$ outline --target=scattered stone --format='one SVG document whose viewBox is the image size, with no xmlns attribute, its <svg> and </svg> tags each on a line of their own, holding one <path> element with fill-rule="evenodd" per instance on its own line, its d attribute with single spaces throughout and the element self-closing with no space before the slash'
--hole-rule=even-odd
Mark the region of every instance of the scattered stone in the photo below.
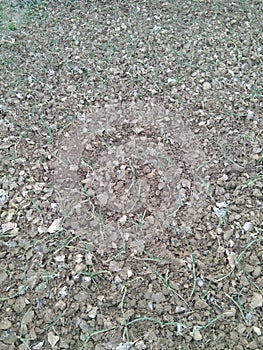
<svg viewBox="0 0 263 350">
<path fill-rule="evenodd" d="M 7 222 L 9 223 L 2 224 L 2 229 L 3 233 L 14 230 L 17 228 L 17 223 Z"/>
<path fill-rule="evenodd" d="M 62 297 L 66 297 L 68 295 L 67 288 L 68 290 L 68 286 L 63 286 L 60 290 L 58 294 Z"/>
<path fill-rule="evenodd" d="M 208 82 L 204 82 L 203 85 L 203 90 L 206 91 L 210 90 L 212 87 L 210 83 Z"/>
<path fill-rule="evenodd" d="M 205 301 L 201 299 L 197 299 L 197 301 L 195 303 L 195 308 L 196 310 L 200 310 L 207 309 L 209 306 Z"/>
<path fill-rule="evenodd" d="M 126 342 L 128 343 L 123 343 L 119 344 L 116 348 L 116 350 L 128 350 L 132 348 L 134 344 L 133 342 Z"/>
<path fill-rule="evenodd" d="M 252 297 L 252 299 L 250 305 L 250 306 L 252 310 L 256 308 L 262 307 L 263 301 L 263 297 L 262 295 L 258 293 L 254 293 Z"/>
<path fill-rule="evenodd" d="M 96 307 L 92 307 L 92 309 L 88 312 L 88 316 L 92 319 L 94 319 L 96 317 L 98 308 Z"/>
<path fill-rule="evenodd" d="M 197 276 L 196 281 L 197 286 L 199 286 L 201 288 L 204 284 L 204 282 L 202 278 L 198 277 Z"/>
<path fill-rule="evenodd" d="M 3 319 L 5 320 L 0 321 L 0 329 L 2 330 L 6 330 L 10 328 L 12 324 L 11 323 L 8 319 Z"/>
<path fill-rule="evenodd" d="M 32 323 L 33 319 L 34 319 L 34 315 L 35 315 L 33 310 L 28 310 L 23 319 L 23 323 L 26 324 Z"/>
<path fill-rule="evenodd" d="M 201 327 L 197 326 L 194 326 L 193 329 L 192 335 L 195 341 L 199 341 L 202 340 L 202 336 L 199 329 Z"/>
<path fill-rule="evenodd" d="M 255 327 L 254 325 L 253 330 L 258 336 L 261 336 L 262 333 L 260 328 L 256 326 Z"/>
<path fill-rule="evenodd" d="M 0 205 L 6 204 L 8 202 L 9 198 L 8 194 L 5 190 L 1 189 L 0 190 Z"/>
<path fill-rule="evenodd" d="M 55 335 L 53 332 L 49 332 L 48 335 L 48 341 L 52 348 L 53 347 L 57 344 L 57 343 L 59 340 L 59 336 Z"/>
<path fill-rule="evenodd" d="M 121 271 L 123 263 L 122 264 L 116 261 L 112 260 L 109 264 L 109 270 L 112 272 L 117 272 Z"/>
<path fill-rule="evenodd" d="M 44 344 L 44 341 L 40 341 L 42 342 L 39 342 L 32 347 L 33 350 L 41 350 Z"/>
<path fill-rule="evenodd" d="M 249 222 L 245 222 L 244 226 L 243 224 L 243 229 L 245 232 L 249 232 L 253 230 L 254 226 L 253 223 Z"/>
<path fill-rule="evenodd" d="M 130 278 L 133 276 L 133 273 L 131 269 L 130 269 L 128 270 L 127 271 L 127 277 Z"/>
<path fill-rule="evenodd" d="M 247 112 L 247 119 L 251 121 L 255 120 L 254 119 L 254 112 L 250 110 Z"/>
<path fill-rule="evenodd" d="M 99 205 L 103 207 L 106 206 L 106 205 L 108 201 L 109 196 L 105 193 L 103 194 L 99 194 L 97 197 L 99 204 Z"/>
<path fill-rule="evenodd" d="M 125 215 L 124 215 L 120 218 L 118 219 L 120 220 L 118 220 L 121 225 L 125 225 L 125 224 L 127 220 L 127 216 Z"/>
<path fill-rule="evenodd" d="M 159 292 L 160 293 L 156 293 L 152 295 L 152 301 L 155 303 L 159 304 L 165 301 L 166 299 L 163 293 Z"/>
</svg>

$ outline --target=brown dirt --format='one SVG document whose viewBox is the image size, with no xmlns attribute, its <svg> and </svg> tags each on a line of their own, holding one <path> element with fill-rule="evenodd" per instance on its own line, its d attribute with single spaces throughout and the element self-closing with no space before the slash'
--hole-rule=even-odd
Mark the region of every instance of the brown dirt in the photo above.
<svg viewBox="0 0 263 350">
<path fill-rule="evenodd" d="M 139 349 L 261 349 L 263 345 L 262 313 L 263 297 L 262 256 L 263 246 L 262 55 L 262 2 L 196 1 L 48 1 L 12 1 L 0 4 L 1 55 L 0 134 L 1 139 L 0 224 L 0 349 L 72 349 L 118 350 Z"/>
</svg>

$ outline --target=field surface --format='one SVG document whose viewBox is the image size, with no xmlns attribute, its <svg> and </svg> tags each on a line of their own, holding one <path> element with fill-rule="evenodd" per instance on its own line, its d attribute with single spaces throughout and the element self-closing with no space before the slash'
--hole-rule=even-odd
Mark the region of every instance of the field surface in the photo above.
<svg viewBox="0 0 263 350">
<path fill-rule="evenodd" d="M 82 1 L 0 0 L 0 350 L 42 350 L 57 349 L 80 350 L 185 350 L 200 349 L 263 350 L 263 68 L 263 0 L 121 1 Z"/>
</svg>

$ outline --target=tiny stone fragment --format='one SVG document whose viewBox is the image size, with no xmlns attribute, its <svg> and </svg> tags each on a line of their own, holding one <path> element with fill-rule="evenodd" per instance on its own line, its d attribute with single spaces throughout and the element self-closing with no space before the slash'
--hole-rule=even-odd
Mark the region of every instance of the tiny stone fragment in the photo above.
<svg viewBox="0 0 263 350">
<path fill-rule="evenodd" d="M 119 218 L 118 222 L 122 225 L 124 225 L 125 224 L 127 220 L 127 216 L 125 215 L 124 215 L 120 218 Z"/>
<path fill-rule="evenodd" d="M 2 229 L 3 233 L 10 231 L 11 231 L 17 228 L 17 223 L 7 222 L 9 223 L 2 224 Z"/>
<path fill-rule="evenodd" d="M 194 326 L 193 328 L 193 332 L 192 334 L 195 341 L 199 341 L 202 340 L 202 336 L 199 330 L 199 326 Z"/>
<path fill-rule="evenodd" d="M 49 332 L 48 335 L 48 341 L 52 348 L 53 347 L 54 347 L 59 340 L 59 337 L 54 334 L 53 332 Z"/>
<path fill-rule="evenodd" d="M 8 194 L 5 190 L 1 189 L 0 190 L 0 204 L 4 204 L 8 202 L 9 198 Z"/>
<path fill-rule="evenodd" d="M 254 293 L 252 297 L 251 304 L 251 309 L 256 309 L 254 308 L 262 307 L 263 303 L 263 297 L 262 295 L 258 293 Z"/>
<path fill-rule="evenodd" d="M 122 343 L 117 346 L 116 350 L 128 350 L 132 348 L 134 344 L 133 342 L 129 342 L 125 343 Z"/>
<path fill-rule="evenodd" d="M 203 90 L 205 91 L 210 90 L 212 86 L 211 85 L 209 82 L 204 82 L 203 85 Z"/>
<path fill-rule="evenodd" d="M 243 230 L 247 232 L 248 232 L 252 231 L 254 227 L 252 223 L 250 222 L 245 222 L 245 224 L 243 226 Z"/>
<path fill-rule="evenodd" d="M 10 328 L 12 324 L 11 323 L 9 320 L 5 319 L 1 321 L 0 322 L 0 329 L 2 330 L 6 330 Z"/>
<path fill-rule="evenodd" d="M 113 272 L 117 272 L 121 271 L 121 267 L 119 263 L 116 261 L 111 261 L 109 264 L 109 270 Z"/>
<path fill-rule="evenodd" d="M 262 332 L 261 334 L 261 329 L 259 327 L 255 326 L 254 325 L 253 330 L 258 336 L 261 336 Z"/>
<path fill-rule="evenodd" d="M 38 343 L 31 348 L 34 350 L 41 350 L 41 349 L 43 346 L 44 345 L 44 341 L 42 341 Z"/>
</svg>

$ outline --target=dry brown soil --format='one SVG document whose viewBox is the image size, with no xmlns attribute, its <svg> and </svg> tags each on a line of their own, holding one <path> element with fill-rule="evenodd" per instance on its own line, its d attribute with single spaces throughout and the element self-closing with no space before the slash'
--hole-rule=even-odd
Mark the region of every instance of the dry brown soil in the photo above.
<svg viewBox="0 0 263 350">
<path fill-rule="evenodd" d="M 94 349 L 99 350 L 169 350 L 208 349 L 259 350 L 263 348 L 263 213 L 263 124 L 262 120 L 263 2 L 254 0 L 164 1 L 71 1 L 12 0 L 0 2 L 0 224 L 0 350 Z"/>
</svg>

